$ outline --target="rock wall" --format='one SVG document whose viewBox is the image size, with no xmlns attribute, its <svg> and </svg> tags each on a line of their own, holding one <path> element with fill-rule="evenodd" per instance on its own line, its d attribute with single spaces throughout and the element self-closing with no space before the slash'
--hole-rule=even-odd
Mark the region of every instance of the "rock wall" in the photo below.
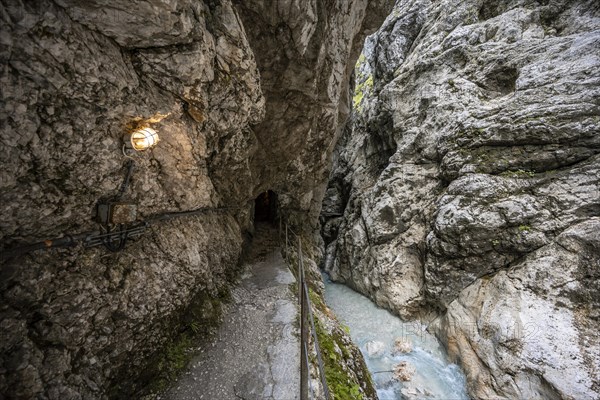
<svg viewBox="0 0 600 400">
<path fill-rule="evenodd" d="M 447 346 L 451 357 L 465 367 L 470 393 L 476 398 L 565 398 L 590 399 L 599 397 L 600 344 L 597 333 L 600 299 L 600 170 L 600 7 L 593 1 L 452 1 L 400 0 L 382 28 L 368 39 L 355 71 L 354 113 L 337 148 L 322 215 L 323 233 L 327 247 L 324 265 L 333 278 L 346 283 L 405 318 L 438 318 L 429 326 Z"/>
<path fill-rule="evenodd" d="M 136 166 L 123 199 L 138 204 L 138 220 L 160 213 L 206 208 L 207 213 L 157 224 L 119 253 L 110 253 L 102 248 L 57 249 L 4 260 L 1 265 L 0 340 L 0 394 L 9 398 L 65 399 L 122 397 L 137 387 L 134 383 L 181 324 L 181 317 L 190 304 L 206 299 L 207 314 L 215 300 L 223 296 L 235 273 L 242 245 L 242 231 L 252 231 L 253 198 L 268 188 L 279 192 L 283 213 L 316 214 L 321 201 L 328 160 L 337 134 L 337 122 L 348 112 L 346 89 L 363 37 L 377 28 L 391 8 L 390 1 L 305 1 L 250 2 L 171 0 L 130 2 L 51 0 L 32 1 L 2 0 L 1 56 L 2 62 L 2 97 L 0 145 L 0 249 L 7 251 L 26 243 L 98 229 L 91 215 L 99 199 L 116 195 L 125 175 L 125 158 L 121 152 L 123 134 L 135 126 L 153 126 L 162 139 L 156 148 L 134 155 Z"/>
<path fill-rule="evenodd" d="M 318 230 L 318 216 L 329 171 L 331 154 L 339 136 L 339 128 L 350 112 L 348 83 L 365 36 L 379 27 L 392 8 L 394 1 L 386 0 L 366 1 L 331 0 L 327 1 L 307 0 L 280 1 L 256 0 L 238 0 L 237 3 L 261 72 L 262 86 L 267 100 L 265 119 L 251 128 L 261 148 L 251 158 L 253 178 L 258 181 L 260 190 L 273 189 L 278 193 L 281 206 L 287 209 L 290 223 Z"/>
</svg>

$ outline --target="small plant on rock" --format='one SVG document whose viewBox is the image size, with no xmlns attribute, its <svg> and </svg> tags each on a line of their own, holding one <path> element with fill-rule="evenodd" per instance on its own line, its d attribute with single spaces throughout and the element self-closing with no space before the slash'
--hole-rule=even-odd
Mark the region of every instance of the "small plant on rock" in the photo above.
<svg viewBox="0 0 600 400">
<path fill-rule="evenodd" d="M 518 228 L 519 231 L 522 232 L 529 232 L 531 229 L 531 227 L 527 225 L 520 225 Z"/>
</svg>

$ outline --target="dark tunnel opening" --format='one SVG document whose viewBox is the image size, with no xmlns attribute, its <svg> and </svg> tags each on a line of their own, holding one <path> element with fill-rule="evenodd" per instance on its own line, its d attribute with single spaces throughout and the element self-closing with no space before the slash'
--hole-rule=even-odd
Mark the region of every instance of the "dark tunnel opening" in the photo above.
<svg viewBox="0 0 600 400">
<path fill-rule="evenodd" d="M 273 224 L 276 220 L 277 214 L 277 194 L 269 189 L 268 191 L 261 193 L 255 200 L 254 222 L 257 223 L 261 222 L 265 222 Z"/>
</svg>

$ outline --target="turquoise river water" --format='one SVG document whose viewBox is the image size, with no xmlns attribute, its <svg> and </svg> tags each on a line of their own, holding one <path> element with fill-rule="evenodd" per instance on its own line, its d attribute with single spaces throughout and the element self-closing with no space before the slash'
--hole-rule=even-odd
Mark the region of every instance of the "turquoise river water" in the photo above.
<svg viewBox="0 0 600 400">
<path fill-rule="evenodd" d="M 371 300 L 343 285 L 333 283 L 325 275 L 325 301 L 343 323 L 350 328 L 350 335 L 363 354 L 374 381 L 378 395 L 380 400 L 413 399 L 468 400 L 464 374 L 458 366 L 448 362 L 446 354 L 437 339 L 425 330 L 425 326 L 420 323 L 406 322 L 374 304 Z M 401 363 L 407 381 L 394 379 L 393 369 Z M 397 339 L 409 344 L 409 351 L 398 352 L 395 345 Z"/>
</svg>

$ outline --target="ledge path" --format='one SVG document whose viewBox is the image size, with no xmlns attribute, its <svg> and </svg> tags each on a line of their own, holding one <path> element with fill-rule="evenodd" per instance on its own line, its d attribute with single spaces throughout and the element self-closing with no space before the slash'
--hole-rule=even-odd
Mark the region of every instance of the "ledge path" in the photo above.
<svg viewBox="0 0 600 400">
<path fill-rule="evenodd" d="M 299 331 L 297 322 L 299 310 L 296 297 L 289 286 L 297 281 L 285 264 L 279 248 L 273 247 L 271 231 L 259 227 L 251 256 L 252 261 L 246 265 L 240 283 L 232 291 L 232 302 L 227 311 L 218 333 L 212 341 L 200 349 L 199 354 L 193 358 L 179 379 L 161 398 L 171 400 L 195 400 L 199 399 L 214 400 L 295 400 L 299 398 Z"/>
</svg>

